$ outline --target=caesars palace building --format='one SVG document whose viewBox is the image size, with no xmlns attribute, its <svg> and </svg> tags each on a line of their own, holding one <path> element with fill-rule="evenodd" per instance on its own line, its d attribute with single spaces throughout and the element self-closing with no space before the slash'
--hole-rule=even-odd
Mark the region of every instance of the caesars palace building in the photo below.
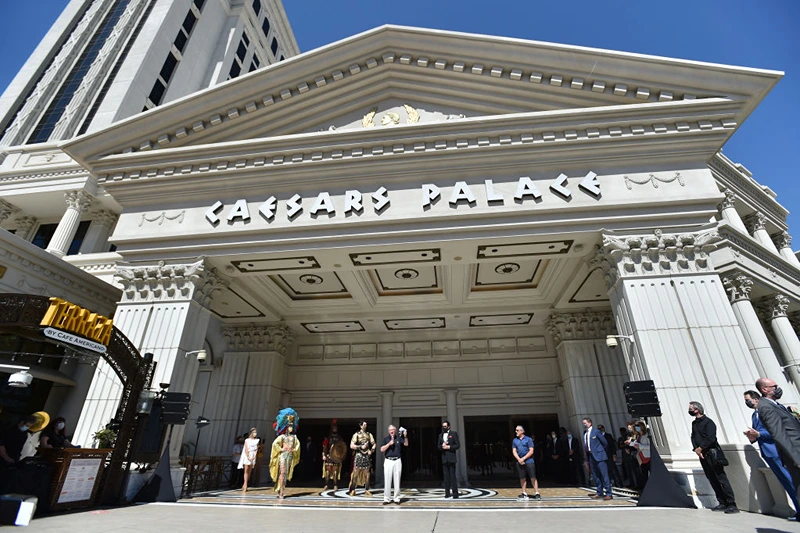
<svg viewBox="0 0 800 533">
<path fill-rule="evenodd" d="M 287 404 L 298 411 L 309 434 L 324 436 L 333 417 L 348 425 L 364 418 L 379 437 L 390 423 L 410 428 L 411 474 L 431 470 L 436 430 L 446 417 L 468 443 L 508 441 L 517 422 L 539 435 L 562 426 L 579 433 L 585 416 L 615 432 L 628 418 L 622 386 L 628 380 L 654 380 L 664 416 L 651 421 L 655 441 L 669 468 L 699 491 L 709 491 L 689 440 L 688 400 L 699 400 L 717 425 L 739 501 L 758 509 L 747 493 L 768 485 L 757 450 L 741 435 L 751 416 L 741 397 L 759 375 L 771 376 L 783 386 L 787 403 L 799 403 L 800 262 L 791 250 L 785 209 L 772 191 L 720 150 L 781 77 L 778 72 L 507 38 L 386 25 L 300 55 L 280 0 L 72 0 L 0 100 L 0 292 L 58 297 L 109 318 L 141 353 L 152 353 L 157 364 L 153 384 L 170 383 L 169 391 L 193 393 L 189 424 L 175 427 L 172 458 L 195 447 L 197 416 L 211 419 L 195 450 L 200 455 L 229 455 L 234 436 L 254 426 L 270 441 L 275 413 Z M 28 389 L 3 389 L 6 405 L 64 415 L 77 444 L 91 446 L 93 433 L 113 418 L 122 394 L 118 378 L 104 359 L 88 365 L 79 348 L 2 329 L 0 361 L 27 361 L 35 380 Z M 460 478 L 472 476 L 465 446 L 460 451 Z M 607 335 L 619 335 L 617 349 L 607 346 Z"/>
</svg>

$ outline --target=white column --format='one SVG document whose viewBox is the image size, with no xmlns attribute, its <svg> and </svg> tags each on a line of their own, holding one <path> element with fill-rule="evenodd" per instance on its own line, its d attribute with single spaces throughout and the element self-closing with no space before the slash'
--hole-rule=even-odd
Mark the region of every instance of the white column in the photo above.
<svg viewBox="0 0 800 533">
<path fill-rule="evenodd" d="M 33 216 L 24 216 L 16 219 L 15 224 L 17 230 L 16 235 L 22 239 L 30 242 L 34 236 L 34 230 L 37 226 L 38 222 L 37 218 Z"/>
<path fill-rule="evenodd" d="M 445 389 L 447 419 L 450 423 L 453 430 L 459 433 L 461 440 L 461 444 L 460 448 L 457 452 L 457 471 L 456 473 L 458 481 L 461 485 L 465 485 L 467 480 L 466 455 L 466 448 L 467 444 L 464 440 L 465 438 L 460 421 L 457 405 L 458 389 Z"/>
<path fill-rule="evenodd" d="M 379 426 L 376 430 L 375 436 L 379 448 L 383 438 L 387 433 L 387 427 L 392 424 L 393 410 L 393 391 L 381 391 L 381 416 L 378 422 Z M 384 461 L 383 454 L 378 451 L 376 458 L 376 482 L 383 482 L 383 465 Z"/>
<path fill-rule="evenodd" d="M 564 424 L 577 434 L 582 432 L 581 420 L 586 417 L 591 418 L 595 425 L 604 425 L 608 428 L 620 427 L 628 418 L 624 401 L 623 384 L 627 379 L 627 370 L 619 350 L 610 350 L 605 343 L 606 336 L 615 333 L 612 314 L 608 312 L 584 313 L 553 313 L 546 323 L 548 331 L 554 338 L 562 380 L 562 387 L 567 398 L 567 417 Z"/>
<path fill-rule="evenodd" d="M 744 233 L 748 233 L 746 226 L 735 208 L 736 197 L 734 192 L 726 188 L 723 192 L 725 198 L 722 202 L 719 207 L 723 219 L 732 226 Z"/>
<path fill-rule="evenodd" d="M 65 197 L 67 204 L 67 208 L 62 217 L 46 249 L 46 251 L 59 257 L 65 256 L 76 233 L 81 220 L 82 213 L 86 211 L 93 201 L 93 197 L 83 190 L 76 191 L 69 191 L 65 193 Z"/>
<path fill-rule="evenodd" d="M 778 249 L 766 229 L 766 218 L 761 212 L 756 212 L 748 217 L 746 223 L 749 227 L 752 236 L 763 246 L 776 254 L 779 254 Z"/>
<path fill-rule="evenodd" d="M 184 353 L 202 348 L 209 318 L 208 304 L 213 293 L 222 287 L 222 283 L 215 273 L 205 269 L 202 261 L 187 265 L 164 265 L 133 267 L 118 267 L 117 276 L 123 287 L 123 299 L 118 305 L 113 322 L 142 353 L 153 352 L 156 366 L 153 382 L 155 388 L 160 383 L 169 383 L 169 392 L 193 392 L 199 362 L 193 357 L 185 357 Z M 75 434 L 77 443 L 87 446 L 91 444 L 91 435 L 106 424 L 116 411 L 122 390 L 120 382 L 109 366 L 101 362 L 95 373 Z M 170 453 L 171 461 L 177 463 L 184 432 L 184 426 L 174 426 Z"/>
<path fill-rule="evenodd" d="M 96 212 L 91 215 L 91 223 L 82 243 L 79 253 L 83 254 L 96 253 L 107 251 L 108 245 L 108 239 L 111 231 L 118 218 L 117 214 L 109 210 L 102 209 Z"/>
<path fill-rule="evenodd" d="M 781 256 L 793 265 L 800 268 L 800 259 L 797 258 L 791 247 L 792 237 L 787 231 L 783 231 L 775 237 L 774 241 Z"/>
<path fill-rule="evenodd" d="M 781 363 L 771 345 L 756 311 L 750 299 L 753 280 L 744 274 L 734 273 L 723 278 L 723 283 L 726 288 L 731 302 L 731 306 L 752 357 L 759 376 L 765 376 L 774 379 L 786 392 L 786 402 L 792 404 L 797 404 L 800 397 L 796 388 L 786 386 L 789 382 L 784 379 L 784 373 L 781 369 Z"/>
<path fill-rule="evenodd" d="M 783 356 L 783 365 L 789 365 L 786 370 L 794 383 L 796 387 L 800 387 L 800 367 L 794 365 L 800 364 L 800 341 L 789 319 L 787 314 L 790 301 L 786 296 L 780 295 L 774 295 L 764 302 L 766 309 L 768 319 L 774 335 L 776 338 Z"/>
<path fill-rule="evenodd" d="M 695 400 L 704 404 L 707 413 L 716 423 L 720 443 L 741 443 L 742 392 L 753 387 L 753 378 L 757 371 L 718 274 L 714 271 L 707 253 L 721 238 L 715 230 L 696 234 L 666 235 L 657 230 L 654 234 L 629 236 L 605 235 L 598 263 L 605 269 L 611 290 L 610 295 L 618 330 L 623 335 L 635 335 L 635 345 L 623 346 L 629 374 L 633 380 L 651 379 L 655 382 L 663 415 L 655 426 L 654 438 L 666 462 L 692 470 L 697 468 L 697 458 L 691 453 L 690 422 L 686 414 L 688 401 Z"/>
</svg>

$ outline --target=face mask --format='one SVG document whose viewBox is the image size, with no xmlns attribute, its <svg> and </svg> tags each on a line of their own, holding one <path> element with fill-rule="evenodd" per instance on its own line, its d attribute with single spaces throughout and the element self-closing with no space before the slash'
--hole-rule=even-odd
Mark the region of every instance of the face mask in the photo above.
<svg viewBox="0 0 800 533">
<path fill-rule="evenodd" d="M 755 407 L 753 402 L 751 401 L 753 400 L 745 400 L 745 403 L 748 408 L 754 409 Z"/>
<path fill-rule="evenodd" d="M 556 438 L 556 434 L 551 434 L 551 438 L 555 438 L 554 439 Z"/>
<path fill-rule="evenodd" d="M 26 425 L 24 425 L 18 429 L 22 432 L 28 431 L 28 430 L 30 426 Z"/>
<path fill-rule="evenodd" d="M 777 400 L 781 398 L 783 393 L 782 389 L 780 387 L 776 387 L 775 391 L 773 396 L 775 400 Z"/>
<path fill-rule="evenodd" d="M 449 428 L 447 426 L 443 426 L 442 429 L 443 432 L 448 432 Z"/>
<path fill-rule="evenodd" d="M 60 422 L 56 424 L 56 428 L 57 430 L 61 430 L 64 429 L 65 425 L 65 423 L 64 422 Z"/>
<path fill-rule="evenodd" d="M 696 416 L 696 411 L 692 410 L 689 410 L 688 413 L 691 416 Z"/>
<path fill-rule="evenodd" d="M 571 433 L 567 433 L 567 436 L 570 437 L 573 435 Z"/>
</svg>

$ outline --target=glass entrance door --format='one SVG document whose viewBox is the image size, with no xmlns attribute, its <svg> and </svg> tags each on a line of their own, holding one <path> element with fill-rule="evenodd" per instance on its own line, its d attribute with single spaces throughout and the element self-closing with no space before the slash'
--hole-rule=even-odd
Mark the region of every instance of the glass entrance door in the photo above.
<svg viewBox="0 0 800 533">
<path fill-rule="evenodd" d="M 403 452 L 403 479 L 439 482 L 441 478 L 441 465 L 440 454 L 436 445 L 437 436 L 441 429 L 441 417 L 410 417 L 400 419 L 400 427 L 404 427 L 408 431 L 409 445 Z"/>
</svg>

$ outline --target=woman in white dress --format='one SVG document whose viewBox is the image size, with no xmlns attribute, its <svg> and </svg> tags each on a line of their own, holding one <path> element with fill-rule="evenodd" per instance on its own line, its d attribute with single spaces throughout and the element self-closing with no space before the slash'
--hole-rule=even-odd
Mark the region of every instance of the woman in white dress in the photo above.
<svg viewBox="0 0 800 533">
<path fill-rule="evenodd" d="M 243 470 L 243 484 L 242 491 L 247 492 L 248 483 L 252 470 L 255 466 L 259 442 L 256 428 L 251 428 L 248 438 L 244 442 L 241 456 L 239 462 L 238 468 Z"/>
</svg>

